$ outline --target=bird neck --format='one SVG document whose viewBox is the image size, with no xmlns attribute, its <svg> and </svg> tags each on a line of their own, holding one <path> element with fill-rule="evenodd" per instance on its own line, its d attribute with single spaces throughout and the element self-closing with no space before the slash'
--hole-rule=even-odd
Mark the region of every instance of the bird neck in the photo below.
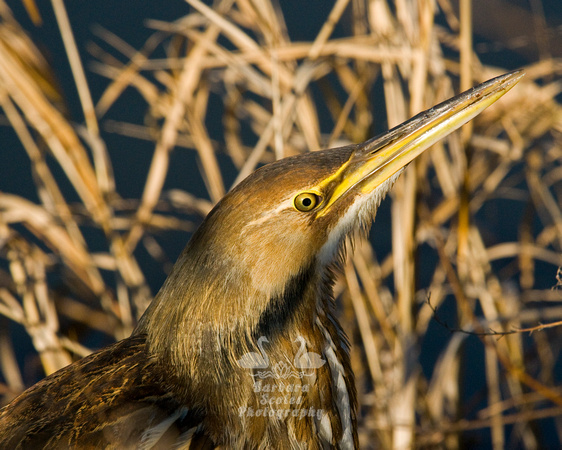
<svg viewBox="0 0 562 450">
<path fill-rule="evenodd" d="M 355 410 L 355 389 L 351 373 L 346 338 L 333 314 L 332 281 L 328 271 L 319 270 L 317 262 L 313 261 L 288 279 L 282 291 L 269 295 L 261 289 L 252 286 L 250 273 L 240 269 L 241 265 L 229 258 L 227 251 L 219 258 L 188 245 L 156 298 L 142 318 L 135 333 L 146 335 L 150 354 L 158 360 L 166 373 L 175 379 L 173 384 L 181 387 L 179 395 L 215 417 L 218 423 L 229 423 L 229 429 L 246 428 L 257 420 L 256 414 L 294 414 L 323 426 L 327 440 L 333 432 L 338 441 L 352 442 L 354 438 Z M 304 424 L 303 420 L 283 417 L 288 420 L 295 420 L 295 427 Z M 334 392 L 327 387 L 337 386 Z M 326 392 L 318 392 L 326 386 Z"/>
<path fill-rule="evenodd" d="M 140 321 L 135 334 L 146 334 L 150 349 L 184 379 L 194 379 L 201 374 L 201 367 L 208 367 L 207 375 L 213 371 L 217 377 L 222 377 L 237 365 L 238 356 L 257 350 L 257 343 L 260 337 L 265 337 L 270 344 L 282 341 L 287 332 L 294 340 L 314 329 L 314 320 L 327 303 L 321 297 L 330 300 L 331 280 L 320 280 L 321 275 L 314 260 L 286 281 L 282 290 L 269 290 L 253 284 L 251 271 L 247 270 L 240 263 L 229 258 L 228 252 L 224 252 L 219 259 L 203 249 L 187 246 L 161 290 Z M 328 281 L 328 288 L 320 289 Z"/>
</svg>

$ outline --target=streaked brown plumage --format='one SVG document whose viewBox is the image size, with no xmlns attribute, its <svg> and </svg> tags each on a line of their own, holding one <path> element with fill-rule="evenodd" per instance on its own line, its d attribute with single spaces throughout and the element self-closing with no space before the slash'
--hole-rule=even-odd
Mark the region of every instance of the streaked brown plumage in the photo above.
<svg viewBox="0 0 562 450">
<path fill-rule="evenodd" d="M 220 201 L 191 239 L 153 303 L 149 307 L 132 336 L 60 370 L 26 391 L 0 412 L 0 448 L 56 448 L 79 447 L 126 448 L 357 448 L 356 394 L 348 354 L 348 344 L 332 309 L 332 271 L 347 234 L 369 225 L 380 202 L 404 167 L 426 148 L 467 121 L 504 94 L 521 78 L 521 73 L 506 74 L 423 113 L 382 136 L 361 144 L 316 152 L 282 160 L 257 170 Z"/>
</svg>

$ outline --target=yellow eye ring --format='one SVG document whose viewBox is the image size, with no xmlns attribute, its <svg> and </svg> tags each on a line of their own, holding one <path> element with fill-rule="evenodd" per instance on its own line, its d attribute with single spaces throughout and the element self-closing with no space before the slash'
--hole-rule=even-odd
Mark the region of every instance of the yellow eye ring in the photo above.
<svg viewBox="0 0 562 450">
<path fill-rule="evenodd" d="M 320 197 L 316 194 L 312 192 L 305 192 L 297 195 L 294 199 L 294 207 L 299 211 L 304 212 L 308 212 L 314 209 L 320 202 Z"/>
</svg>

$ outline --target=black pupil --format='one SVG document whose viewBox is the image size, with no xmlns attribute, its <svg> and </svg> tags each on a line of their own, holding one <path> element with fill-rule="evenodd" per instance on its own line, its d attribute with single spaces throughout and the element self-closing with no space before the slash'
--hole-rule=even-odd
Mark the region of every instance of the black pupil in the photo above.
<svg viewBox="0 0 562 450">
<path fill-rule="evenodd" d="M 307 207 L 311 206 L 312 202 L 311 198 L 307 197 L 302 200 L 302 202 L 303 206 Z"/>
</svg>

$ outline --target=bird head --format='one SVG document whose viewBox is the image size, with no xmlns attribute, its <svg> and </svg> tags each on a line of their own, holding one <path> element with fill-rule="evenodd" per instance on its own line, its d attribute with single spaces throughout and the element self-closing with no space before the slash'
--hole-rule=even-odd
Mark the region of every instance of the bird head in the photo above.
<svg viewBox="0 0 562 450">
<path fill-rule="evenodd" d="M 524 75 L 520 72 L 514 72 L 491 80 L 419 114 L 401 125 L 380 136 L 360 144 L 309 153 L 280 160 L 257 170 L 238 185 L 219 202 L 193 236 L 158 296 L 141 321 L 141 331 L 149 320 L 160 324 L 154 333 L 185 333 L 182 327 L 190 329 L 194 322 L 206 324 L 217 335 L 225 336 L 224 327 L 250 330 L 262 320 L 273 299 L 283 297 L 298 278 L 311 273 L 318 278 L 332 264 L 349 233 L 370 224 L 381 201 L 403 169 L 427 148 L 471 119 L 502 96 Z"/>
<path fill-rule="evenodd" d="M 353 231 L 370 225 L 381 201 L 405 166 L 430 146 L 471 119 L 509 90 L 523 74 L 516 72 L 492 80 L 419 114 L 403 124 L 380 136 L 360 144 L 314 152 L 283 159 L 258 169 L 230 192 L 216 207 L 206 220 L 201 232 L 204 238 L 198 240 L 206 245 L 217 245 L 220 255 L 229 255 L 236 259 L 236 265 L 248 275 L 254 288 L 270 296 L 279 294 L 285 287 L 287 281 L 313 263 L 326 266 L 333 262 L 347 235 Z"/>
</svg>

